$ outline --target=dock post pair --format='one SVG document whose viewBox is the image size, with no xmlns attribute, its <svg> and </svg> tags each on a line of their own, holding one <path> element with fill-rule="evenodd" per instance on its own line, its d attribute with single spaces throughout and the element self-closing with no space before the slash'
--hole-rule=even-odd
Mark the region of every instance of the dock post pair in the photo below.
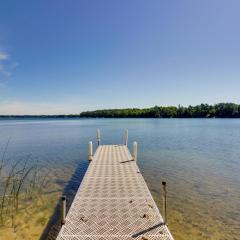
<svg viewBox="0 0 240 240">
<path fill-rule="evenodd" d="M 91 161 L 93 157 L 93 146 L 92 141 L 90 141 L 88 147 L 88 157 L 89 161 Z M 133 158 L 136 162 L 137 160 L 137 143 L 135 140 L 133 143 Z M 99 147 L 100 144 L 100 131 L 98 128 L 97 133 L 97 143 Z M 127 147 L 128 143 L 128 130 L 126 130 L 125 133 L 125 144 Z"/>
<path fill-rule="evenodd" d="M 89 161 L 91 161 L 93 157 L 93 146 L 92 141 L 90 141 L 88 147 L 88 157 Z M 134 160 L 137 160 L 137 142 L 134 142 L 133 145 L 133 152 Z M 97 138 L 97 144 L 99 147 L 100 143 L 100 129 L 97 129 L 96 140 Z M 128 143 L 128 128 L 125 132 L 125 144 L 127 147 Z"/>
</svg>

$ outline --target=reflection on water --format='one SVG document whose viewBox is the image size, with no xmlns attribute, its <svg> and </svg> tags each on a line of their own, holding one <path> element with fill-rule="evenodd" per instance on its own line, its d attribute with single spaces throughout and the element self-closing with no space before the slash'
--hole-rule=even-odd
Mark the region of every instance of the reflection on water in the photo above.
<svg viewBox="0 0 240 240">
<path fill-rule="evenodd" d="M 8 158 L 18 160 L 30 154 L 32 158 L 48 166 L 52 171 L 52 182 L 50 191 L 65 189 L 67 194 L 74 193 L 80 181 L 78 177 L 72 177 L 77 167 L 81 165 L 82 171 L 78 173 L 82 176 L 88 164 L 87 157 L 87 144 L 89 140 L 94 140 L 96 129 L 100 127 L 102 143 L 123 143 L 124 129 L 129 128 L 129 142 L 137 140 L 139 144 L 139 156 L 138 163 L 145 179 L 160 209 L 162 204 L 161 199 L 161 181 L 166 179 L 168 187 L 168 216 L 169 226 L 176 239 L 237 239 L 240 232 L 240 187 L 240 120 L 226 119 L 99 119 L 97 120 L 24 120 L 0 121 L 0 148 L 4 146 L 10 137 L 10 145 L 8 151 Z"/>
</svg>

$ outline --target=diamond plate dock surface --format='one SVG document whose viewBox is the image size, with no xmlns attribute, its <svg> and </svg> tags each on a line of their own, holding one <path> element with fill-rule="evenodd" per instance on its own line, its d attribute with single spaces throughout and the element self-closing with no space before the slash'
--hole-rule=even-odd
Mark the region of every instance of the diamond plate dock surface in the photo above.
<svg viewBox="0 0 240 240">
<path fill-rule="evenodd" d="M 173 239 L 166 225 L 163 225 L 163 219 L 140 172 L 136 163 L 133 159 L 128 149 L 125 145 L 102 145 L 98 147 L 75 197 L 71 207 L 66 217 L 66 222 L 63 226 L 57 238 L 57 240 L 113 240 L 123 240 L 138 239 L 147 240 L 173 240 Z"/>
</svg>

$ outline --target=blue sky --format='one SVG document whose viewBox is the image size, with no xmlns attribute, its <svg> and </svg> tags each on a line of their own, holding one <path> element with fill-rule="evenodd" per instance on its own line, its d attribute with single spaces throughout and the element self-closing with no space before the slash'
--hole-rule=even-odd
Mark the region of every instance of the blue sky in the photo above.
<svg viewBox="0 0 240 240">
<path fill-rule="evenodd" d="M 139 0 L 95 0 L 53 0 L 29 1 L 10 0 L 0 2 L 0 114 L 41 114 L 76 113 L 86 110 L 109 108 L 136 107 L 147 107 L 157 105 L 193 105 L 201 103 L 233 102 L 240 103 L 240 0 L 172 0 L 168 1 L 162 0 L 143 1 Z"/>
</svg>

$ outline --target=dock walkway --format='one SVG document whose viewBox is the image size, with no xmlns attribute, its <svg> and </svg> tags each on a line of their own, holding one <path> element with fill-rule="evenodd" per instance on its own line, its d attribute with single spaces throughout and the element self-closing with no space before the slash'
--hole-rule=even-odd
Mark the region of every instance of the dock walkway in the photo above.
<svg viewBox="0 0 240 240">
<path fill-rule="evenodd" d="M 75 240 L 79 239 L 84 240 L 128 240 L 132 239 L 153 240 L 173 240 L 167 226 L 163 224 L 163 219 L 142 176 L 136 163 L 131 155 L 127 146 L 123 145 L 100 145 L 97 149 L 94 155 L 86 173 L 67 215 L 65 224 L 62 227 L 56 240 Z"/>
</svg>

